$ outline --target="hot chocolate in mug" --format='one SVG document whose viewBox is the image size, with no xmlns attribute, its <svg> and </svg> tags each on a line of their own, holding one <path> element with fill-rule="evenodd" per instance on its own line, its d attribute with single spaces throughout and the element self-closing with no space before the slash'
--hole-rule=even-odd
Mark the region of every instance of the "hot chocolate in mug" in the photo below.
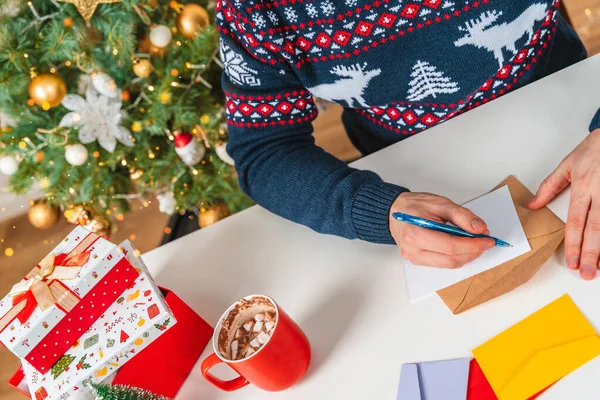
<svg viewBox="0 0 600 400">
<path fill-rule="evenodd" d="M 219 320 L 212 340 L 214 352 L 202 362 L 201 369 L 203 377 L 218 388 L 227 391 L 232 391 L 242 388 L 250 383 L 266 391 L 280 391 L 289 388 L 302 379 L 310 365 L 311 353 L 309 341 L 298 325 L 268 296 L 260 295 L 252 295 L 240 300 L 228 308 Z M 211 374 L 208 370 L 220 363 L 225 363 L 241 376 L 229 381 L 224 381 Z"/>
</svg>

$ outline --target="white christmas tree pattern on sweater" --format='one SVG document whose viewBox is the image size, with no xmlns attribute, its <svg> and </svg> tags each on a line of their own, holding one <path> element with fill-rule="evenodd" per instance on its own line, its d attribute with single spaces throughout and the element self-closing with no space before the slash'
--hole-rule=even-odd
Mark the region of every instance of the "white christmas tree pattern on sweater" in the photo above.
<svg viewBox="0 0 600 400">
<path fill-rule="evenodd" d="M 436 95 L 445 93 L 448 94 L 454 93 L 460 90 L 458 84 L 447 77 L 441 72 L 427 62 L 425 61 L 418 60 L 414 66 L 411 75 L 412 80 L 408 83 L 410 87 L 407 94 L 407 99 L 412 102 L 421 100 L 429 96 L 436 98 Z"/>
</svg>

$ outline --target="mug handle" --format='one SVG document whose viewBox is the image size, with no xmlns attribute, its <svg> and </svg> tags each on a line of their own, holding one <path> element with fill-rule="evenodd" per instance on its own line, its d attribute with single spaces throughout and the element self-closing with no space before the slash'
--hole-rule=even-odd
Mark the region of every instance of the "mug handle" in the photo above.
<svg viewBox="0 0 600 400">
<path fill-rule="evenodd" d="M 213 353 L 203 361 L 201 365 L 201 372 L 203 377 L 209 382 L 218 388 L 222 390 L 231 392 L 247 386 L 250 383 L 247 379 L 241 376 L 229 381 L 224 381 L 216 377 L 209 372 L 210 369 L 216 365 L 223 362 L 215 353 Z"/>
</svg>

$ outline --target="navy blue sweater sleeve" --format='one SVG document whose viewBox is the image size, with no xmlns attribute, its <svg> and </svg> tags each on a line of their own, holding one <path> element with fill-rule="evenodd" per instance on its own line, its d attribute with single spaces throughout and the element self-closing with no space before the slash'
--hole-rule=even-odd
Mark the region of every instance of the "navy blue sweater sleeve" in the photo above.
<svg viewBox="0 0 600 400">
<path fill-rule="evenodd" d="M 223 87 L 227 97 L 226 109 L 229 128 L 229 141 L 227 150 L 234 160 L 242 189 L 257 203 L 280 216 L 307 226 L 318 232 L 388 244 L 394 243 L 389 230 L 389 211 L 396 197 L 407 189 L 384 182 L 376 173 L 354 169 L 315 145 L 311 122 L 317 115 L 316 107 L 310 94 L 301 84 L 291 69 L 284 63 L 273 65 L 260 59 L 260 47 L 253 40 L 235 30 L 235 17 L 227 12 L 217 12 L 217 22 L 221 36 L 221 55 L 224 66 Z"/>
<path fill-rule="evenodd" d="M 590 124 L 589 129 L 590 132 L 594 131 L 596 129 L 600 128 L 600 109 L 598 109 L 593 118 Z"/>
</svg>

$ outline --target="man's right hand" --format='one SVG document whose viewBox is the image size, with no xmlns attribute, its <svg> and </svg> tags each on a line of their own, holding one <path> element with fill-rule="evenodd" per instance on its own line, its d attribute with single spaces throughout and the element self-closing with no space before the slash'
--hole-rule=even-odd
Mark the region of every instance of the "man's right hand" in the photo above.
<svg viewBox="0 0 600 400">
<path fill-rule="evenodd" d="M 399 212 L 443 223 L 449 222 L 471 233 L 478 234 L 490 234 L 484 221 L 469 210 L 454 203 L 447 198 L 427 193 L 418 193 L 406 192 L 397 197 L 391 208 L 390 217 L 390 232 L 401 250 L 402 256 L 416 265 L 445 268 L 458 268 L 477 258 L 486 250 L 495 246 L 494 240 L 485 238 L 462 238 L 396 221 L 392 218 L 392 213 Z"/>
</svg>

